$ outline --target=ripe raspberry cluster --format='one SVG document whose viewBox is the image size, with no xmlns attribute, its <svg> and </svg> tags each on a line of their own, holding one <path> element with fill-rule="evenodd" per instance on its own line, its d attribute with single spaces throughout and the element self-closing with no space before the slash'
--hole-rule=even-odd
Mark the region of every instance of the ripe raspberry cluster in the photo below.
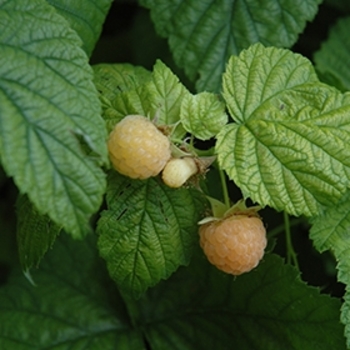
<svg viewBox="0 0 350 350">
<path fill-rule="evenodd" d="M 162 171 L 162 181 L 170 187 L 175 188 L 182 187 L 189 178 L 204 170 L 206 162 L 198 160 L 199 167 L 193 157 L 186 154 L 180 157 L 172 157 L 172 149 L 175 149 L 168 137 L 161 132 L 154 123 L 145 117 L 138 115 L 129 115 L 122 119 L 115 127 L 109 136 L 108 147 L 110 159 L 114 168 L 120 173 L 134 179 L 146 179 L 153 176 L 157 176 Z"/>
<path fill-rule="evenodd" d="M 201 226 L 199 230 L 200 238 L 200 244 L 209 261 L 219 269 L 227 273 L 234 275 L 239 275 L 250 271 L 257 266 L 259 262 L 263 257 L 267 242 L 266 235 L 266 230 L 260 218 L 256 216 L 238 215 L 233 215 L 226 218 L 209 222 Z"/>
</svg>

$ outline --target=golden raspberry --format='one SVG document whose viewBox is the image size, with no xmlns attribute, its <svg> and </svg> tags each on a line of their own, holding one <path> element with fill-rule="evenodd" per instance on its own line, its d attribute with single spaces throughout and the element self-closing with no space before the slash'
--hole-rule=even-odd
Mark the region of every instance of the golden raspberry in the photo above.
<svg viewBox="0 0 350 350">
<path fill-rule="evenodd" d="M 267 242 L 266 235 L 266 230 L 260 218 L 255 216 L 251 217 L 244 215 L 234 215 L 217 221 L 210 222 L 201 226 L 199 230 L 200 238 L 200 243 L 203 250 L 209 261 L 219 269 L 227 273 L 235 275 L 239 275 L 243 273 L 248 272 L 257 266 L 259 262 L 263 257 Z"/>
<path fill-rule="evenodd" d="M 114 168 L 122 174 L 135 179 L 145 179 L 159 174 L 162 170 L 171 156 L 170 143 L 169 139 L 157 129 L 153 123 L 145 117 L 138 115 L 128 115 L 117 124 L 109 137 L 108 144 L 109 156 Z"/>
</svg>

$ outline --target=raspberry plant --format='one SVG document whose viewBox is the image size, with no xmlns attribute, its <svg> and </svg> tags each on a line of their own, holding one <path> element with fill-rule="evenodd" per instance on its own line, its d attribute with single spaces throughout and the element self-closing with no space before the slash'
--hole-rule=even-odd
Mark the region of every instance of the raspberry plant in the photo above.
<svg viewBox="0 0 350 350">
<path fill-rule="evenodd" d="M 350 59 L 350 8 L 345 0 L 329 1 L 314 0 L 296 1 L 190 0 L 88 1 L 0 0 L 0 188 L 1 192 L 0 213 L 0 349 L 7 349 L 268 349 L 350 349 L 350 260 L 348 252 L 350 217 L 350 72 L 348 63 Z M 171 159 L 194 160 L 196 165 L 171 187 L 164 183 L 161 173 L 146 179 L 135 179 L 113 169 L 108 152 L 108 135 L 127 115 L 140 115 L 153 121 L 169 139 Z M 267 235 L 267 245 L 258 265 L 238 276 L 227 274 L 209 263 L 200 246 L 199 223 L 207 222 L 237 208 L 237 202 L 259 210 Z M 327 23 L 328 34 L 321 36 L 319 28 Z"/>
</svg>

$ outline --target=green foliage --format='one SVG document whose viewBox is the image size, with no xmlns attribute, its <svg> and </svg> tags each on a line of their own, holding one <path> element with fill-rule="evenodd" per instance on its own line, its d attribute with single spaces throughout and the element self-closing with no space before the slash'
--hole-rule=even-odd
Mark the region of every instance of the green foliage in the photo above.
<svg viewBox="0 0 350 350">
<path fill-rule="evenodd" d="M 45 215 L 41 215 L 29 200 L 27 196 L 19 196 L 16 204 L 18 221 L 17 224 L 17 239 L 20 262 L 24 271 L 28 271 L 31 267 L 38 267 L 40 261 L 44 255 L 52 246 L 56 238 L 60 231 L 60 227 L 51 222 L 50 218 Z"/>
<path fill-rule="evenodd" d="M 76 0 L 74 2 L 67 0 L 48 0 L 46 1 L 56 8 L 57 12 L 67 20 L 69 24 L 79 35 L 83 42 L 83 48 L 87 55 L 90 56 L 100 35 L 102 29 L 102 25 L 113 0 L 100 0 L 96 1 Z"/>
<path fill-rule="evenodd" d="M 320 50 L 315 53 L 314 57 L 316 68 L 325 82 L 332 84 L 343 91 L 350 90 L 350 74 L 348 62 L 350 55 L 350 39 L 348 34 L 350 29 L 350 17 L 346 17 L 338 21 L 334 27 L 330 31 L 328 40 L 324 42 Z"/>
<path fill-rule="evenodd" d="M 97 256 L 95 239 L 91 234 L 83 241 L 74 242 L 66 235 L 62 234 L 54 246 L 54 250 L 49 252 L 40 266 L 40 270 L 33 272 L 33 278 L 38 286 L 33 287 L 18 270 L 13 274 L 8 285 L 0 289 L 0 341 L 2 349 L 16 349 L 20 350 L 49 348 L 60 349 L 143 349 L 141 336 L 137 330 L 132 330 L 125 307 L 121 298 L 109 283 L 102 261 Z M 111 304 L 113 298 L 113 309 Z"/>
<path fill-rule="evenodd" d="M 216 96 L 207 92 L 203 92 L 196 95 L 186 95 L 183 99 L 181 106 L 181 112 L 180 114 L 182 123 L 187 132 L 191 133 L 197 138 L 201 140 L 207 140 L 216 135 L 227 122 L 227 116 L 225 112 L 225 104 Z"/>
<path fill-rule="evenodd" d="M 168 38 L 170 48 L 174 55 L 174 59 L 178 66 L 183 67 L 186 73 L 196 84 L 198 91 L 208 90 L 213 91 L 218 91 L 220 87 L 221 77 L 228 59 L 233 54 L 237 55 L 241 50 L 256 42 L 260 42 L 268 46 L 289 47 L 293 45 L 299 34 L 304 28 L 307 21 L 312 20 L 317 12 L 317 7 L 321 0 L 308 0 L 296 2 L 291 0 L 286 0 L 281 3 L 275 0 L 253 1 L 234 0 L 222 2 L 211 0 L 204 1 L 190 0 L 178 0 L 169 2 L 161 0 L 139 0 L 140 4 L 150 9 L 152 18 L 159 35 Z"/>
<path fill-rule="evenodd" d="M 345 302 L 342 308 L 342 320 L 345 325 L 346 323 L 346 334 L 348 341 L 348 347 L 350 347 L 350 326 L 349 322 L 350 316 L 350 298 L 349 293 L 350 277 L 350 236 L 349 232 L 350 222 L 350 213 L 349 209 L 350 203 L 350 192 L 347 192 L 338 205 L 327 209 L 327 211 L 313 220 L 313 225 L 310 232 L 310 236 L 313 240 L 316 248 L 321 252 L 328 250 L 332 250 L 338 262 L 337 268 L 338 270 L 338 280 L 347 285 L 347 292 L 345 296 Z"/>
<path fill-rule="evenodd" d="M 59 225 L 76 237 L 82 237 L 88 230 L 88 218 L 99 208 L 105 188 L 105 177 L 99 166 L 106 162 L 106 133 L 103 121 L 99 116 L 100 106 L 92 80 L 92 72 L 85 55 L 79 47 L 80 39 L 68 26 L 67 22 L 43 1 L 37 0 L 29 2 L 20 0 L 15 2 L 0 1 L 0 16 L 2 20 L 2 29 L 0 35 L 0 148 L 1 162 L 7 174 L 13 177 L 21 192 L 26 193 L 41 213 L 46 213 Z M 95 153 L 94 157 L 87 157 L 80 143 L 86 144 Z"/>
<path fill-rule="evenodd" d="M 286 50 L 274 48 L 266 48 L 257 43 L 237 57 L 231 57 L 223 79 L 223 93 L 229 112 L 236 123 L 228 124 L 218 135 L 217 151 L 219 163 L 229 176 L 241 189 L 245 197 L 250 197 L 261 205 L 268 205 L 278 210 L 284 210 L 294 215 L 317 215 L 322 205 L 326 206 L 337 202 L 350 184 L 349 172 L 350 168 L 349 148 L 350 136 L 348 127 L 350 120 L 350 94 L 341 94 L 333 88 L 323 84 L 318 81 L 309 61 L 298 55 Z"/>
<path fill-rule="evenodd" d="M 184 189 L 174 190 L 154 179 L 135 181 L 112 172 L 109 177 L 107 195 L 107 201 L 108 211 L 103 211 L 98 226 L 100 255 L 105 258 L 111 276 L 125 293 L 137 297 L 149 287 L 168 277 L 181 265 L 188 264 L 195 244 L 198 240 L 197 233 L 197 224 L 203 212 L 203 196 L 197 191 L 193 189 Z"/>
<path fill-rule="evenodd" d="M 283 264 L 282 259 L 272 255 L 266 256 L 265 260 L 255 272 L 237 279 L 221 273 L 207 263 L 201 255 L 197 255 L 188 268 L 182 268 L 168 280 L 151 289 L 136 302 L 127 297 L 123 300 L 116 289 L 111 285 L 102 262 L 97 256 L 95 237 L 90 234 L 84 241 L 76 242 L 63 233 L 36 272 L 32 273 L 38 287 L 32 286 L 19 271 L 14 272 L 7 286 L 0 289 L 0 342 L 4 349 L 40 349 L 44 348 L 65 349 L 146 349 L 145 338 L 151 349 L 229 349 L 234 346 L 240 349 L 309 349 L 344 349 L 343 329 L 338 320 L 339 301 L 324 295 L 300 281 L 297 271 Z"/>
<path fill-rule="evenodd" d="M 6 349 L 212 349 L 337 349 L 350 348 L 350 260 L 349 256 L 350 198 L 350 132 L 349 17 L 334 22 L 329 37 L 321 46 L 320 37 L 314 47 L 322 48 L 306 56 L 315 58 L 315 67 L 305 56 L 305 46 L 310 47 L 312 29 L 297 37 L 317 12 L 320 0 L 180 1 L 139 0 L 146 11 L 135 3 L 82 0 L 71 2 L 64 0 L 0 1 L 0 248 L 0 347 Z M 173 157 L 193 156 L 198 173 L 177 190 L 163 184 L 161 175 L 145 180 L 129 179 L 110 169 L 106 144 L 108 134 L 121 119 L 130 114 L 139 114 L 150 118 L 169 138 Z M 199 247 L 198 222 L 234 205 L 241 196 L 265 208 L 259 212 L 267 227 L 269 241 L 264 258 L 252 272 L 236 277 L 225 274 L 209 264 Z M 342 304 L 333 294 L 331 279 L 323 265 L 313 265 L 313 258 L 324 259 L 306 244 L 309 233 L 317 252 L 331 251 L 337 263 L 337 281 L 346 286 Z M 162 48 L 166 41 L 149 42 L 155 34 L 137 21 L 148 16 L 152 18 L 157 33 L 167 39 L 175 62 L 168 61 L 169 52 L 157 53 L 152 59 L 153 47 Z M 96 63 L 96 57 L 103 57 L 103 42 L 109 52 L 126 54 L 116 63 Z M 181 79 L 180 67 L 196 85 L 197 93 Z M 346 0 L 337 0 L 332 10 L 349 8 Z M 8 214 L 15 206 L 17 210 L 17 222 Z M 210 170 L 203 165 L 205 161 L 215 162 Z M 136 26 L 142 27 L 139 38 L 133 31 Z M 96 46 L 103 26 L 106 33 Z M 112 21 L 104 22 L 110 8 Z M 309 218 L 289 219 L 288 214 Z M 313 279 L 319 273 L 328 280 Z M 324 287 L 321 294 L 312 284 Z M 319 14 L 330 8 L 323 4 Z M 18 256 L 11 251 L 16 243 Z M 118 34 L 111 33 L 111 22 Z M 121 7 L 120 18 L 114 16 Z"/>
</svg>

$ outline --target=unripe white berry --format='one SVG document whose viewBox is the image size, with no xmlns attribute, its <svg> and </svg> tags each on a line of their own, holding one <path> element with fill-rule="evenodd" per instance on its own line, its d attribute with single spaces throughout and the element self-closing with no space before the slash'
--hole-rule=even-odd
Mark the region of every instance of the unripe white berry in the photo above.
<svg viewBox="0 0 350 350">
<path fill-rule="evenodd" d="M 194 175 L 198 172 L 198 168 L 196 163 L 194 159 L 190 157 L 186 157 L 182 158 L 173 158 L 169 160 L 163 170 L 162 174 L 162 178 L 165 184 L 170 187 L 174 188 L 178 188 L 182 186 L 190 177 Z"/>
</svg>

